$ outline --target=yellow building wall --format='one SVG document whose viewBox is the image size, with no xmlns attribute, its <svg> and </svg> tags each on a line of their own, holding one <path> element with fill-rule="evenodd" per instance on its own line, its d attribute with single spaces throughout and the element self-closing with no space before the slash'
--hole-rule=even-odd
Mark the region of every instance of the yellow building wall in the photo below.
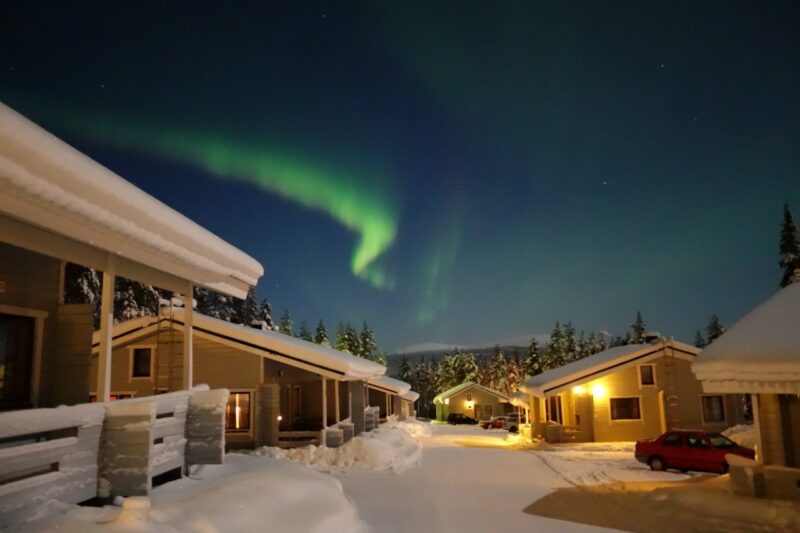
<svg viewBox="0 0 800 533">
<path fill-rule="evenodd" d="M 506 412 L 505 407 L 509 403 L 503 402 L 495 395 L 478 388 L 471 388 L 453 395 L 449 398 L 448 413 L 460 413 L 480 420 L 484 420 L 488 419 L 492 416 L 502 415 Z M 485 408 L 487 405 L 491 407 L 491 414 L 487 414 Z M 472 403 L 472 408 L 468 408 L 468 395 L 471 399 Z M 480 412 L 476 414 L 476 405 Z"/>
</svg>

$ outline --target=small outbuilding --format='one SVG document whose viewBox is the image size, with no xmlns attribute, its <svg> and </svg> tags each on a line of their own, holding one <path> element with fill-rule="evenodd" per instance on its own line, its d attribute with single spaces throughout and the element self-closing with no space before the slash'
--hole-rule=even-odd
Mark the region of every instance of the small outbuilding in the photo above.
<svg viewBox="0 0 800 533">
<path fill-rule="evenodd" d="M 448 415 L 454 413 L 463 414 L 478 420 L 488 420 L 493 416 L 505 414 L 511 412 L 513 408 L 507 395 L 471 381 L 456 386 L 441 393 L 434 398 L 434 403 L 436 407 L 437 421 L 447 421 Z"/>
</svg>

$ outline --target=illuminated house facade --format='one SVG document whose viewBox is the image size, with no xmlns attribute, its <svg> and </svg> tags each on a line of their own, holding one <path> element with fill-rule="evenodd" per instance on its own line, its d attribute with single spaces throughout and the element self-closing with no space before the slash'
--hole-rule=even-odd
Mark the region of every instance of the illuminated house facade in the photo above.
<svg viewBox="0 0 800 533">
<path fill-rule="evenodd" d="M 703 392 L 700 382 L 692 375 L 691 366 L 700 350 L 695 347 L 672 340 L 655 338 L 649 343 L 615 347 L 527 379 L 519 389 L 529 395 L 532 436 L 553 442 L 630 441 L 656 437 L 669 429 L 698 429 L 718 431 L 744 421 L 744 403 L 741 395 L 712 394 Z"/>
<path fill-rule="evenodd" d="M 195 312 L 193 325 L 194 337 L 194 381 L 230 391 L 226 417 L 226 441 L 229 447 L 290 446 L 318 443 L 324 437 L 327 445 L 336 446 L 370 427 L 365 420 L 365 409 L 372 407 L 379 418 L 402 413 L 401 396 L 411 392 L 409 384 L 383 376 L 386 368 L 372 361 L 274 331 L 266 331 L 213 318 Z M 180 348 L 174 342 L 183 332 L 185 311 L 182 307 L 162 307 L 161 317 L 140 317 L 114 326 L 111 383 L 112 396 L 119 398 L 135 397 L 173 391 L 177 382 Z M 96 358 L 93 354 L 91 374 L 96 373 Z M 95 350 L 100 345 L 95 333 Z"/>
<path fill-rule="evenodd" d="M 456 413 L 465 415 L 480 420 L 487 420 L 494 416 L 510 413 L 514 408 L 510 402 L 509 397 L 499 392 L 473 382 L 465 382 L 441 393 L 434 398 L 434 403 L 436 407 L 437 420 L 446 421 L 449 414 Z"/>
</svg>

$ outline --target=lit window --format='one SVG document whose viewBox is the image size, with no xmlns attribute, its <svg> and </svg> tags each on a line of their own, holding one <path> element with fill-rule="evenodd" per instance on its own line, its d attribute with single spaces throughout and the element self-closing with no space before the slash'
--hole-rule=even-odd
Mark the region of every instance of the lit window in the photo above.
<svg viewBox="0 0 800 533">
<path fill-rule="evenodd" d="M 644 386 L 645 385 L 655 385 L 654 368 L 652 365 L 643 365 L 639 367 L 640 371 L 640 384 Z"/>
<path fill-rule="evenodd" d="M 231 432 L 242 432 L 250 430 L 250 392 L 231 392 L 228 401 L 226 409 L 226 431 Z"/>
<path fill-rule="evenodd" d="M 133 348 L 131 374 L 133 378 L 147 378 L 151 377 L 152 365 L 152 348 Z"/>
<path fill-rule="evenodd" d="M 703 418 L 705 422 L 724 422 L 725 420 L 723 396 L 703 396 L 702 398 Z"/>
<path fill-rule="evenodd" d="M 471 400 L 472 402 L 472 397 L 471 393 L 468 393 L 466 396 L 466 401 L 470 402 Z"/>
<path fill-rule="evenodd" d="M 640 407 L 639 402 L 639 398 L 610 398 L 611 420 L 637 420 L 641 419 Z"/>
</svg>

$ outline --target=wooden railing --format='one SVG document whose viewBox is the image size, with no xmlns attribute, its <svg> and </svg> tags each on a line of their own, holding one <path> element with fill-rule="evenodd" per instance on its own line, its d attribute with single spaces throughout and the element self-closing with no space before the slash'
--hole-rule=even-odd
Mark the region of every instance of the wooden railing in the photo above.
<svg viewBox="0 0 800 533">
<path fill-rule="evenodd" d="M 221 463 L 224 455 L 224 408 L 227 401 L 227 391 L 194 390 L 106 403 L 95 403 L 48 409 L 37 409 L 0 413 L 0 528 L 30 515 L 34 509 L 51 500 L 76 504 L 97 497 L 126 496 L 149 493 L 154 476 L 181 469 L 187 464 L 206 464 Z"/>
</svg>

